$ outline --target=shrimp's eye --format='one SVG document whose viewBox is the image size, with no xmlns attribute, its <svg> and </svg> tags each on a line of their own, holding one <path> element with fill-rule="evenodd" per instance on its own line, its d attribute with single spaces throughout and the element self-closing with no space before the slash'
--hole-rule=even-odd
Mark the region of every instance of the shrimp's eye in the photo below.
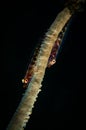
<svg viewBox="0 0 86 130">
<path fill-rule="evenodd" d="M 22 83 L 24 83 L 24 81 L 26 80 L 22 79 Z"/>
<path fill-rule="evenodd" d="M 56 61 L 54 58 L 52 62 L 55 63 Z"/>
<path fill-rule="evenodd" d="M 24 84 L 28 83 L 28 79 L 22 79 L 22 83 L 26 83 Z"/>
<path fill-rule="evenodd" d="M 28 79 L 25 79 L 24 83 L 28 83 Z"/>
</svg>

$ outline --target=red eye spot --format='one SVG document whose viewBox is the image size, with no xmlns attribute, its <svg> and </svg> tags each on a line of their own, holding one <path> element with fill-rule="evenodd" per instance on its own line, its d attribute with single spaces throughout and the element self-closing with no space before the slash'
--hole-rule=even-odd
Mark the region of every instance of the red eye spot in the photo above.
<svg viewBox="0 0 86 130">
<path fill-rule="evenodd" d="M 28 83 L 28 79 L 25 79 L 24 83 Z"/>
</svg>

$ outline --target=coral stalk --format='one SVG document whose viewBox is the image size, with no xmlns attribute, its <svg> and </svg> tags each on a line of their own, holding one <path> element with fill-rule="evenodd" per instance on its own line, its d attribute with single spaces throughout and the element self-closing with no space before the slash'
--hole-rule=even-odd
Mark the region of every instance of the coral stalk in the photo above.
<svg viewBox="0 0 86 130">
<path fill-rule="evenodd" d="M 20 103 L 9 124 L 7 128 L 7 130 L 24 130 L 25 126 L 29 119 L 31 114 L 32 114 L 32 109 L 34 106 L 34 104 L 37 98 L 39 93 L 41 90 L 43 78 L 45 74 L 45 72 L 47 65 L 48 59 L 50 55 L 52 48 L 56 40 L 58 35 L 64 26 L 70 18 L 71 16 L 70 10 L 68 8 L 64 8 L 57 16 L 55 20 L 52 24 L 48 30 L 48 31 L 45 35 L 45 37 L 42 42 L 40 50 L 37 58 L 36 65 L 37 69 L 35 73 L 34 71 L 33 79 L 32 77 L 31 81 L 28 86 L 23 97 L 22 98 Z"/>
</svg>

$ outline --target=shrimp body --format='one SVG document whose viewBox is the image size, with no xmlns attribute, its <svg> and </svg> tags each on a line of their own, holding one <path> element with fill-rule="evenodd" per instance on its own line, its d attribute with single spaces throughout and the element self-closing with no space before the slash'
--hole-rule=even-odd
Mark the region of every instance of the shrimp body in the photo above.
<svg viewBox="0 0 86 130">
<path fill-rule="evenodd" d="M 23 87 L 25 88 L 29 83 L 31 80 L 35 71 L 37 70 L 36 65 L 36 61 L 39 53 L 40 47 L 40 46 L 39 44 L 36 48 L 30 63 L 26 72 L 25 76 L 22 80 L 22 83 L 25 85 Z"/>
<path fill-rule="evenodd" d="M 60 46 L 60 40 L 58 39 L 56 40 L 51 52 L 50 57 L 49 57 L 47 66 L 48 68 L 55 64 L 56 62 L 56 58 L 58 50 Z"/>
</svg>

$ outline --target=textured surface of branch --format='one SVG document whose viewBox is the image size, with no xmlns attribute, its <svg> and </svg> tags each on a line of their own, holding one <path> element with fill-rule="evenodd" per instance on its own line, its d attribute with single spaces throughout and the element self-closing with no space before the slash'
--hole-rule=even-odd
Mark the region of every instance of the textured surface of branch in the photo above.
<svg viewBox="0 0 86 130">
<path fill-rule="evenodd" d="M 70 13 L 81 12 L 84 10 L 86 2 L 86 0 L 68 0 L 65 5 L 69 8 L 70 12 Z"/>
</svg>

